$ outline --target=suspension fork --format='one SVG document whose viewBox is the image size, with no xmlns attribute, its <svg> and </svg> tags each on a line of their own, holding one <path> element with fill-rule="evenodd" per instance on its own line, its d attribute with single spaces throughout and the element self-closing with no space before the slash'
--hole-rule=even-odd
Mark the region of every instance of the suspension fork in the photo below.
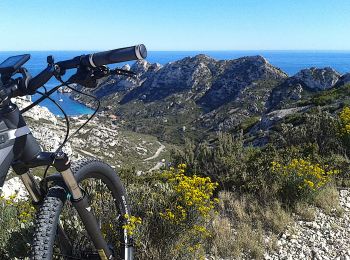
<svg viewBox="0 0 350 260">
<path fill-rule="evenodd" d="M 41 189 L 40 190 L 40 185 L 34 177 L 30 170 L 26 172 L 21 174 L 20 177 L 27 191 L 35 206 L 39 205 L 42 201 L 44 197 L 44 196 Z M 61 224 L 59 223 L 58 222 L 57 229 L 57 234 L 60 242 L 63 246 L 64 253 L 67 255 L 70 255 L 72 251 L 72 246 Z"/>
<path fill-rule="evenodd" d="M 34 177 L 30 170 L 26 172 L 19 175 L 27 191 L 35 206 L 39 205 L 42 201 L 44 197 L 44 196 L 41 189 L 39 184 L 35 178 Z M 61 224 L 59 223 L 58 222 L 57 229 L 57 234 L 60 242 L 63 246 L 64 253 L 67 255 L 70 255 L 72 251 L 72 246 Z"/>
<path fill-rule="evenodd" d="M 28 169 L 40 166 L 52 165 L 57 171 L 61 173 L 64 182 L 71 196 L 71 203 L 76 209 L 82 221 L 89 236 L 98 252 L 99 255 L 102 260 L 106 260 L 113 259 L 113 256 L 103 236 L 96 218 L 92 212 L 87 197 L 80 188 L 71 169 L 70 161 L 67 155 L 62 152 L 55 153 L 41 152 L 32 160 L 26 164 L 19 162 L 12 165 L 15 172 L 20 175 L 28 192 L 32 198 L 34 202 L 40 203 L 44 196 L 41 191 L 40 187 Z M 65 244 L 69 246 L 69 242 L 61 225 L 58 225 L 58 234 Z M 71 251 L 71 248 L 67 249 Z"/>
<path fill-rule="evenodd" d="M 55 154 L 55 159 L 53 164 L 56 170 L 60 172 L 71 196 L 71 201 L 78 213 L 94 245 L 97 250 L 100 257 L 103 260 L 113 259 L 113 256 L 103 236 L 96 218 L 92 212 L 91 208 L 89 204 L 87 196 L 83 193 L 79 186 L 77 181 L 70 167 L 70 162 L 68 157 L 64 152 Z"/>
<path fill-rule="evenodd" d="M 38 204 L 42 199 L 43 196 L 38 183 L 35 179 L 33 175 L 30 171 L 20 175 L 20 177 L 22 181 L 34 204 Z"/>
</svg>

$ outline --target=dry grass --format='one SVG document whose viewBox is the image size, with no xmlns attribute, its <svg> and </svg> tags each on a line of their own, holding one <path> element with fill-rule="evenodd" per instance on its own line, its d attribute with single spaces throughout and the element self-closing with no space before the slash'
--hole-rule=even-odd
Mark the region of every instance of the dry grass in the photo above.
<svg viewBox="0 0 350 260">
<path fill-rule="evenodd" d="M 262 259 L 263 255 L 265 251 L 263 237 L 263 231 L 261 227 L 257 228 L 253 228 L 251 224 L 247 223 L 243 223 L 243 224 L 238 225 L 237 230 L 236 242 L 234 251 L 236 255 L 236 257 L 239 257 L 242 253 L 247 254 L 253 259 Z"/>
<path fill-rule="evenodd" d="M 211 250 L 215 256 L 224 257 L 234 257 L 236 254 L 235 249 L 236 251 L 236 244 L 234 232 L 233 228 L 229 219 L 224 217 L 217 216 L 214 220 L 213 223 L 213 232 L 211 244 Z"/>
<path fill-rule="evenodd" d="M 211 243 L 211 251 L 213 255 L 223 258 L 236 259 L 240 259 L 244 253 L 245 256 L 249 255 L 249 258 L 261 259 L 264 253 L 263 231 L 261 227 L 259 228 L 253 228 L 250 223 L 242 223 L 237 226 L 233 229 L 231 222 L 228 218 L 222 218 L 219 216 L 213 221 L 213 230 L 214 230 Z"/>
<path fill-rule="evenodd" d="M 269 240 L 266 244 L 266 248 L 269 252 L 273 251 L 277 251 L 278 250 L 278 246 L 277 244 L 278 240 L 278 236 L 277 235 L 272 233 L 271 235 L 270 233 Z"/>
<path fill-rule="evenodd" d="M 328 185 L 322 190 L 317 195 L 314 200 L 314 204 L 318 207 L 322 208 L 325 212 L 325 213 L 329 214 L 333 212 L 340 215 L 343 213 L 341 208 L 340 205 L 339 199 L 339 195 L 338 191 L 335 186 L 332 185 Z"/>
<path fill-rule="evenodd" d="M 263 210 L 262 219 L 264 222 L 265 226 L 269 228 L 273 233 L 280 233 L 284 231 L 287 225 L 291 223 L 292 219 L 289 213 L 282 208 L 281 204 L 277 201 L 275 201 L 268 206 Z"/>
<path fill-rule="evenodd" d="M 294 211 L 302 220 L 309 221 L 314 221 L 316 216 L 315 213 L 316 215 L 315 209 L 310 206 L 310 205 L 306 203 L 301 202 L 295 205 Z"/>
<path fill-rule="evenodd" d="M 287 225 L 291 223 L 292 219 L 289 213 L 283 209 L 280 203 L 276 201 L 265 205 L 260 204 L 257 199 L 249 195 L 243 195 L 239 196 L 234 193 L 225 191 L 219 193 L 220 204 L 218 209 L 219 213 L 213 224 L 213 235 L 210 247 L 213 254 L 222 258 L 241 258 L 242 255 L 248 256 L 249 259 L 262 259 L 265 250 L 275 250 L 276 247 L 277 235 L 285 229 Z M 271 239 L 265 245 L 264 237 L 267 233 Z"/>
</svg>

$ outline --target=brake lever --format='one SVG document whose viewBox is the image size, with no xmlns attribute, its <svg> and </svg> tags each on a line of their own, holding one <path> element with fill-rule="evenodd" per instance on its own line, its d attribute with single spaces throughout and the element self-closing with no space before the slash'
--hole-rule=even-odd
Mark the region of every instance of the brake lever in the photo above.
<svg viewBox="0 0 350 260">
<path fill-rule="evenodd" d="M 109 75 L 121 75 L 129 77 L 137 78 L 136 73 L 129 71 L 121 69 L 117 69 L 111 70 L 106 66 L 99 66 L 101 67 L 93 68 L 94 69 L 84 67 L 80 67 L 77 72 L 77 73 L 71 76 L 68 81 L 72 83 L 77 83 L 87 88 L 96 88 L 98 84 L 98 80 Z"/>
<path fill-rule="evenodd" d="M 92 69 L 93 68 L 82 67 L 78 68 L 77 72 L 68 79 L 68 82 L 72 83 L 76 83 L 83 86 L 87 88 L 96 88 L 98 84 L 98 80 L 109 75 L 110 71 L 108 67 L 104 66 L 100 66 Z"/>
<path fill-rule="evenodd" d="M 34 94 L 28 92 L 28 88 L 30 81 L 32 78 L 32 77 L 28 71 L 28 70 L 23 67 L 19 69 L 20 74 L 21 72 L 22 78 L 18 78 L 17 80 L 19 83 L 19 89 L 22 93 L 29 94 Z"/>
</svg>

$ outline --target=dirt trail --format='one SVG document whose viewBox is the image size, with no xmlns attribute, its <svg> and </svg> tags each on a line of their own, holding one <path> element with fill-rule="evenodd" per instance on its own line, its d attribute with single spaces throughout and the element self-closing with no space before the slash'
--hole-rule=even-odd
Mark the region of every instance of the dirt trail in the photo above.
<svg viewBox="0 0 350 260">
<path fill-rule="evenodd" d="M 165 147 L 162 143 L 158 142 L 160 146 L 153 156 L 149 157 L 145 159 L 144 160 L 144 161 L 148 161 L 151 160 L 156 159 L 165 148 Z"/>
</svg>

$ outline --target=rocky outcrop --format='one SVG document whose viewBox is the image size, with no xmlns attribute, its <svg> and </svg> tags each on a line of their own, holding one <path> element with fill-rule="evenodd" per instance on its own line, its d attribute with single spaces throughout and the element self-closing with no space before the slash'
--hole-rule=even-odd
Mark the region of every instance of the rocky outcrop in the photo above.
<svg viewBox="0 0 350 260">
<path fill-rule="evenodd" d="M 338 72 L 331 68 L 327 67 L 322 69 L 314 68 L 304 69 L 299 72 L 295 75 L 289 78 L 284 82 L 278 86 L 273 90 L 269 99 L 268 105 L 269 109 L 279 109 L 285 106 L 285 104 L 299 100 L 305 95 L 311 92 L 316 92 L 326 90 L 339 85 L 339 81 L 341 80 L 341 76 Z"/>
<path fill-rule="evenodd" d="M 304 89 L 302 85 L 298 82 L 297 82 L 293 79 L 289 79 L 285 81 L 285 82 L 273 89 L 267 103 L 267 106 L 269 110 L 278 109 L 282 108 L 286 103 L 297 101 L 301 99 L 304 93 Z"/>
<path fill-rule="evenodd" d="M 171 95 L 180 93 L 187 98 L 190 98 L 206 109 L 211 110 L 235 99 L 240 92 L 252 83 L 259 80 L 274 79 L 280 80 L 288 77 L 285 73 L 271 65 L 262 56 L 245 57 L 233 60 L 219 61 L 213 59 L 205 55 L 198 55 L 194 57 L 189 57 L 166 65 L 151 76 L 147 78 L 143 84 L 126 95 L 122 100 L 122 104 L 126 103 L 134 99 L 139 99 L 145 102 L 151 102 L 163 99 Z"/>
<path fill-rule="evenodd" d="M 211 87 L 205 95 L 201 99 L 199 103 L 206 108 L 212 109 L 220 106 L 235 99 L 242 90 L 254 82 L 261 80 L 280 80 L 288 77 L 285 73 L 269 64 L 262 56 L 254 56 L 252 57 L 245 57 L 230 61 L 225 62 L 218 74 L 215 76 L 216 80 L 212 83 Z"/>
<path fill-rule="evenodd" d="M 349 84 L 350 82 L 350 73 L 347 73 L 341 76 L 336 84 L 336 86 L 340 86 L 342 85 Z"/>
<path fill-rule="evenodd" d="M 339 79 L 341 75 L 336 71 L 333 69 L 329 67 L 324 68 L 320 69 L 316 68 L 312 67 L 314 68 L 304 69 L 302 70 L 292 77 L 293 80 L 298 81 L 305 88 L 316 91 L 324 90 L 328 89 L 332 87 L 336 84 Z"/>
<path fill-rule="evenodd" d="M 188 96 L 194 95 L 193 99 L 197 99 L 200 97 L 210 88 L 213 75 L 213 70 L 215 70 L 215 60 L 205 55 L 198 55 L 198 56 L 191 58 L 190 57 L 174 62 L 167 64 L 152 75 L 146 75 L 148 76 L 141 86 L 135 89 L 129 93 L 122 99 L 121 103 L 124 104 L 134 99 L 139 99 L 148 102 L 156 101 L 167 97 L 173 94 L 187 91 Z"/>
<path fill-rule="evenodd" d="M 35 106 L 27 112 L 24 115 L 36 121 L 43 120 L 44 120 L 54 123 L 52 124 L 57 124 L 57 119 L 48 109 L 48 108 L 40 106 Z M 17 106 L 21 109 L 23 109 L 33 103 L 26 98 L 15 98 L 17 99 L 13 99 L 13 100 Z"/>
<path fill-rule="evenodd" d="M 310 107 L 306 106 L 304 107 L 298 107 L 286 109 L 276 110 L 264 115 L 263 116 L 260 122 L 256 125 L 255 130 L 267 130 L 277 123 L 284 119 L 286 117 L 290 115 L 305 111 Z"/>
</svg>

